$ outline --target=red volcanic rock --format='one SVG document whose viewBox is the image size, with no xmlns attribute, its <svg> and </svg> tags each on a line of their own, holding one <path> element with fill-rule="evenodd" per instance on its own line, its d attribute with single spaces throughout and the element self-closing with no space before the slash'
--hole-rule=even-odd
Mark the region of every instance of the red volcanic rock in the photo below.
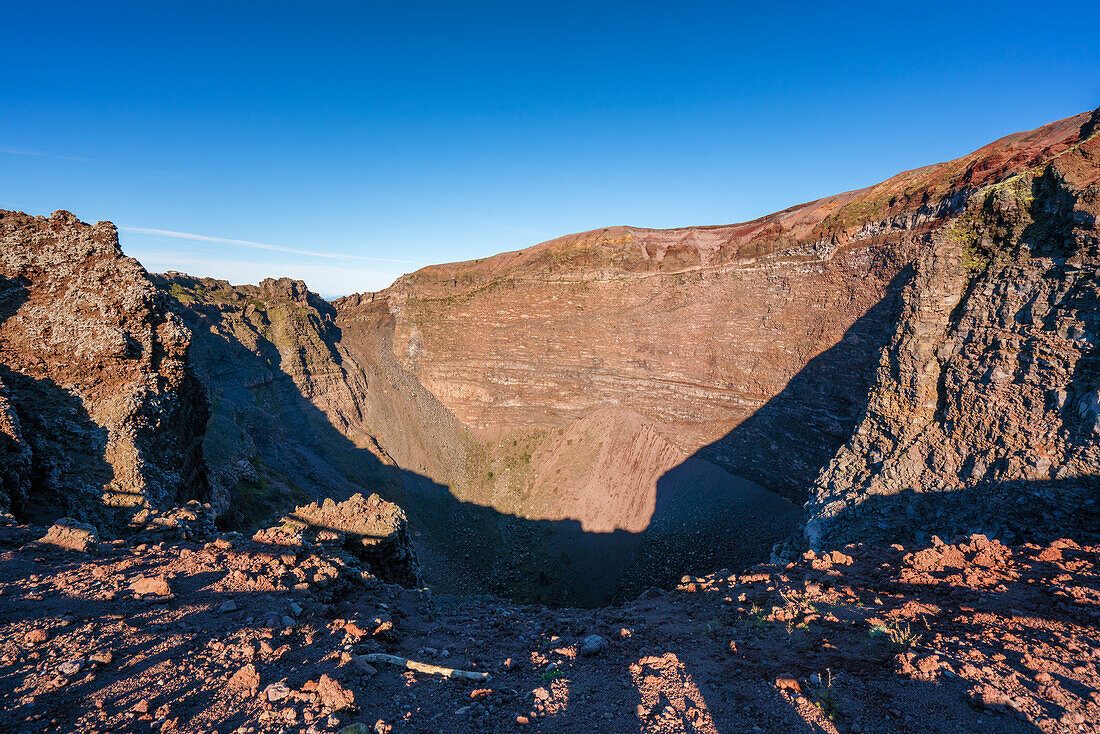
<svg viewBox="0 0 1100 734">
<path fill-rule="evenodd" d="M 177 730 L 191 732 L 245 728 L 274 733 L 295 720 L 335 729 L 355 723 L 355 709 L 374 721 L 430 721 L 432 730 L 514 732 L 517 715 L 543 731 L 655 728 L 691 720 L 696 731 L 856 729 L 877 734 L 900 731 L 1059 731 L 1068 725 L 1100 726 L 1094 699 L 1079 693 L 1100 687 L 1093 638 L 1100 605 L 1100 546 L 1060 542 L 1061 562 L 1039 560 L 1049 546 L 999 546 L 996 566 L 983 565 L 984 555 L 1000 545 L 976 535 L 926 547 L 854 545 L 842 549 L 847 561 L 819 570 L 820 553 L 791 564 L 758 566 L 742 573 L 693 576 L 682 587 L 603 609 L 547 609 L 486 596 L 454 597 L 379 583 L 366 591 L 341 549 L 314 545 L 297 551 L 292 568 L 313 579 L 315 569 L 338 569 L 332 581 L 292 596 L 301 611 L 293 628 L 266 622 L 294 610 L 276 580 L 288 552 L 262 543 L 242 542 L 225 551 L 181 539 L 143 548 L 109 544 L 98 555 L 43 554 L 37 546 L 0 550 L 0 652 L 0 685 L 13 693 L 0 703 L 0 731 L 40 731 L 34 708 L 49 700 L 55 728 L 72 731 L 133 729 L 134 714 L 177 721 Z M 380 646 L 365 634 L 355 643 L 344 634 L 351 628 L 371 629 L 389 619 L 400 619 L 401 635 L 385 645 L 398 658 L 492 675 L 491 688 L 397 668 L 370 670 L 357 654 Z M 158 607 L 110 591 L 111 584 L 136 566 L 150 583 L 166 578 L 186 604 Z M 962 562 L 916 573 L 909 561 L 929 551 Z M 598 656 L 582 657 L 577 649 L 590 637 L 615 638 Z M 246 613 L 228 616 L 217 611 L 229 596 L 238 599 Z M 50 621 L 51 633 L 27 625 L 28 609 Z M 104 651 L 113 647 L 117 664 L 99 664 Z M 615 634 L 628 619 L 631 635 Z"/>
<path fill-rule="evenodd" d="M 200 444 L 207 416 L 205 392 L 187 365 L 191 333 L 167 307 L 167 297 L 157 289 L 138 262 L 121 254 L 114 225 L 106 222 L 88 226 L 66 211 L 55 212 L 49 219 L 0 210 L 0 508 L 21 512 L 30 502 L 52 514 L 119 521 L 129 517 L 137 505 L 165 506 L 207 494 Z"/>
<path fill-rule="evenodd" d="M 227 687 L 232 690 L 237 691 L 243 696 L 251 698 L 254 697 L 259 689 L 260 681 L 260 676 L 255 666 L 251 662 L 242 667 L 231 677 L 227 683 Z"/>
<path fill-rule="evenodd" d="M 135 594 L 145 596 L 167 596 L 172 594 L 172 590 L 168 582 L 163 576 L 153 577 L 148 577 L 142 576 L 130 583 L 129 587 Z"/>
<path fill-rule="evenodd" d="M 37 541 L 41 544 L 57 546 L 64 549 L 85 552 L 94 550 L 99 541 L 97 529 L 91 525 L 78 522 L 70 518 L 61 518 L 52 525 L 46 535 Z"/>
<path fill-rule="evenodd" d="M 29 645 L 37 645 L 49 640 L 49 635 L 46 630 L 39 628 L 35 628 L 26 633 L 23 638 L 24 642 Z"/>
<path fill-rule="evenodd" d="M 322 705 L 333 711 L 339 711 L 353 706 L 356 698 L 353 693 L 338 682 L 327 675 L 322 675 L 317 683 L 316 690 L 318 698 Z"/>
</svg>

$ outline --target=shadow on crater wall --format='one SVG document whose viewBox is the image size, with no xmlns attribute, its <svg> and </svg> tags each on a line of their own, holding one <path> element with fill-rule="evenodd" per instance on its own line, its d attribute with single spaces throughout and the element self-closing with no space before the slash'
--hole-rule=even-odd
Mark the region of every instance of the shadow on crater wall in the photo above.
<svg viewBox="0 0 1100 734">
<path fill-rule="evenodd" d="M 206 453 L 216 465 L 236 455 L 250 455 L 256 479 L 245 478 L 229 489 L 244 501 L 226 515 L 225 524 L 241 528 L 271 520 L 305 502 L 330 497 L 340 502 L 357 492 L 375 492 L 406 509 L 427 582 L 438 590 L 468 593 L 486 592 L 556 605 L 596 606 L 635 596 L 650 587 L 670 587 L 684 574 L 700 574 L 725 567 L 739 568 L 768 559 L 772 545 L 787 536 L 798 520 L 799 508 L 767 489 L 791 492 L 791 477 L 804 477 L 807 485 L 850 433 L 863 409 L 880 351 L 894 329 L 900 289 L 911 275 L 911 268 L 896 277 L 884 298 L 853 324 L 838 343 L 809 362 L 783 390 L 734 431 L 665 473 L 656 483 L 656 511 L 645 531 L 586 532 L 578 520 L 531 520 L 459 499 L 451 487 L 422 472 L 391 466 L 347 437 L 346 417 L 321 411 L 282 368 L 284 356 L 270 339 L 258 338 L 256 351 L 210 330 L 203 320 L 206 303 L 180 310 L 196 331 L 196 355 L 211 390 L 213 408 Z M 311 323 L 323 339 L 331 365 L 347 383 L 352 365 L 344 365 L 338 347 L 344 333 L 325 314 L 330 305 L 309 303 L 321 316 L 321 323 Z M 387 377 L 376 364 L 365 389 L 378 390 Z M 782 478 L 771 475 L 768 468 L 783 464 Z M 754 474 L 755 483 L 734 475 Z"/>
</svg>

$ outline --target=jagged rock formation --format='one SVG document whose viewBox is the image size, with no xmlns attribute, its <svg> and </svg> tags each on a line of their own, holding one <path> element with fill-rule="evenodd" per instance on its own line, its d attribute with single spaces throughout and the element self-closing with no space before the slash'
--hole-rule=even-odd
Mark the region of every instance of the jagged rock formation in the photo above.
<svg viewBox="0 0 1100 734">
<path fill-rule="evenodd" d="M 172 310 L 193 331 L 192 364 L 210 392 L 211 417 L 202 443 L 214 490 L 214 503 L 225 524 L 253 527 L 274 519 L 296 504 L 327 497 L 346 498 L 359 491 L 389 487 L 391 491 L 401 483 L 394 463 L 363 428 L 363 410 L 368 398 L 368 382 L 361 369 L 347 359 L 334 323 L 335 310 L 299 281 L 267 279 L 258 286 L 231 287 L 227 282 L 170 274 L 157 281 L 171 297 Z"/>
<path fill-rule="evenodd" d="M 1051 160 L 979 192 L 961 214 L 940 227 L 903 296 L 904 306 L 895 334 L 883 355 L 867 410 L 854 434 L 817 481 L 807 517 L 804 542 L 819 548 L 877 537 L 900 541 L 935 533 L 948 537 L 980 529 L 1014 541 L 1096 533 L 1100 525 L 1100 354 L 1100 237 L 1096 226 L 1100 208 L 1100 138 L 1093 134 L 1099 111 L 1082 127 L 1082 142 Z"/>
<path fill-rule="evenodd" d="M 359 493 L 346 500 L 338 503 L 327 497 L 323 503 L 314 503 L 296 508 L 293 513 L 283 517 L 280 525 L 257 532 L 252 539 L 270 544 L 299 546 L 319 544 L 345 550 L 360 561 L 364 562 L 372 573 L 391 582 L 413 587 L 418 586 L 420 581 L 420 568 L 408 534 L 407 516 L 400 508 L 383 500 L 377 493 L 365 498 Z"/>
<path fill-rule="evenodd" d="M 595 605 L 692 572 L 758 561 L 796 525 L 796 505 L 812 493 L 807 524 L 788 551 L 874 534 L 916 536 L 981 529 L 999 535 L 1095 525 L 1096 424 L 1100 411 L 1093 343 L 1096 337 L 1095 115 L 1082 115 L 997 141 L 964 158 L 907 172 L 878 185 L 799 206 L 746 224 L 658 231 L 616 226 L 477 261 L 424 268 L 383 291 L 326 303 L 297 281 L 282 279 L 244 287 L 172 273 L 158 278 L 159 294 L 136 263 L 120 256 L 111 225 L 85 226 L 64 213 L 47 220 L 6 214 L 0 288 L 0 453 L 3 500 L 24 514 L 36 503 L 62 503 L 62 488 L 72 487 L 76 516 L 107 488 L 107 504 L 169 505 L 191 497 L 209 500 L 222 526 L 252 530 L 309 501 L 372 494 L 403 505 L 428 583 L 454 591 L 489 590 L 527 598 Z"/>
<path fill-rule="evenodd" d="M 107 519 L 129 516 L 139 506 L 162 507 L 207 495 L 200 443 L 207 417 L 205 393 L 190 371 L 187 355 L 191 334 L 167 308 L 167 298 L 153 285 L 138 262 L 121 254 L 114 225 L 104 222 L 90 227 L 63 210 L 46 219 L 0 210 L 0 406 L 0 503 L 17 511 Z"/>
</svg>

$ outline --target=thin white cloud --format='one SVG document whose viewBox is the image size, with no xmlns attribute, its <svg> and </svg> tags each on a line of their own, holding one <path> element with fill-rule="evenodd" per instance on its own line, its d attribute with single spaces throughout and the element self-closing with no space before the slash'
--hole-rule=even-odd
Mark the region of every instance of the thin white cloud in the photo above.
<svg viewBox="0 0 1100 734">
<path fill-rule="evenodd" d="M 125 252 L 139 261 L 149 272 L 181 271 L 197 277 L 212 277 L 225 280 L 235 284 L 254 283 L 269 277 L 289 277 L 304 280 L 310 289 L 327 298 L 357 293 L 382 290 L 404 273 L 401 269 L 340 264 L 264 262 L 246 262 L 164 250 L 147 251 L 140 248 L 125 247 Z"/>
<path fill-rule="evenodd" d="M 231 245 L 248 248 L 307 256 L 333 260 L 390 263 L 416 265 L 415 261 L 399 259 L 351 255 L 321 251 L 291 248 L 270 244 L 161 229 L 129 226 L 120 226 L 119 229 L 130 233 Z"/>
<path fill-rule="evenodd" d="M 88 162 L 90 159 L 80 156 L 56 154 L 48 153 L 41 151 L 11 147 L 0 146 L 0 153 L 12 155 L 49 158 L 54 159 L 84 162 Z"/>
</svg>

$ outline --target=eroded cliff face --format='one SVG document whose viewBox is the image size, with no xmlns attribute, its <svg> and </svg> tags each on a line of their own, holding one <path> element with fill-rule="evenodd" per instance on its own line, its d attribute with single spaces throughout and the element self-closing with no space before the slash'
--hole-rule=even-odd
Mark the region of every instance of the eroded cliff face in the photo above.
<svg viewBox="0 0 1100 734">
<path fill-rule="evenodd" d="M 0 210 L 0 504 L 18 513 L 69 514 L 105 522 L 129 516 L 136 506 L 162 507 L 208 496 L 200 442 L 207 418 L 205 393 L 189 368 L 190 331 L 167 309 L 167 298 L 154 286 L 139 263 L 122 255 L 113 224 L 86 225 L 67 212 L 55 212 L 49 219 Z"/>
<path fill-rule="evenodd" d="M 1097 345 L 1100 340 L 1100 236 L 1096 227 L 1100 208 L 1100 139 L 1094 135 L 1096 115 L 1082 126 L 1082 142 L 1057 157 L 985 190 L 934 236 L 903 296 L 904 307 L 895 332 L 881 359 L 868 407 L 855 432 L 815 483 L 802 538 L 794 546 L 830 547 L 853 541 L 926 539 L 930 532 L 948 538 L 977 528 L 1008 541 L 1095 535 L 1100 525 L 1097 508 L 1100 475 L 1100 374 Z"/>
<path fill-rule="evenodd" d="M 194 354 L 214 398 L 206 449 L 225 517 L 246 525 L 263 506 L 277 512 L 297 500 L 375 491 L 407 508 L 427 580 L 440 588 L 594 604 L 642 590 L 637 579 L 666 584 L 683 573 L 758 561 L 795 526 L 800 503 L 823 470 L 864 460 L 867 476 L 848 482 L 853 498 L 879 492 L 874 482 L 889 446 L 844 444 L 874 414 L 890 415 L 897 425 L 879 431 L 927 462 L 926 485 L 964 458 L 962 444 L 950 457 L 931 433 L 919 445 L 902 438 L 928 410 L 948 417 L 958 437 L 982 431 L 991 445 L 1007 424 L 980 420 L 970 404 L 939 399 L 972 378 L 962 372 L 927 382 L 930 356 L 948 354 L 931 334 L 969 323 L 958 305 L 962 294 L 1026 287 L 1027 275 L 972 264 L 997 236 L 1006 242 L 1029 225 L 1022 219 L 988 224 L 990 196 L 1039 177 L 1039 169 L 1087 154 L 1089 114 L 1002 139 L 964 158 L 901 174 L 877 186 L 820 200 L 743 225 L 658 231 L 618 227 L 567 237 L 483 260 L 424 268 L 379 293 L 355 295 L 328 305 L 294 281 L 268 281 L 251 288 L 173 275 L 162 282 L 197 335 Z M 968 349 L 979 362 L 1004 348 L 975 324 Z M 1034 423 L 1022 418 L 1019 446 L 1031 446 Z M 899 462 L 880 473 L 886 482 L 908 471 Z M 971 245 L 961 227 L 986 228 Z M 993 464 L 976 462 L 965 471 L 980 474 Z M 1083 476 L 1091 456 L 1083 456 L 1073 470 Z M 981 399 L 1010 405 L 1009 397 L 990 394 Z M 904 356 L 880 364 L 884 351 Z"/>
<path fill-rule="evenodd" d="M 3 213 L 0 228 L 0 501 L 20 512 L 106 513 L 109 507 L 164 507 L 193 497 L 210 498 L 223 527 L 255 529 L 312 500 L 397 502 L 409 512 L 400 547 L 413 543 L 427 583 L 444 591 L 497 593 L 549 602 L 599 605 L 691 574 L 757 563 L 800 522 L 798 505 L 809 496 L 804 523 L 784 552 L 874 538 L 921 540 L 924 534 L 984 531 L 1009 540 L 1094 528 L 1100 395 L 1097 372 L 1096 116 L 1083 115 L 1002 139 L 964 158 L 901 174 L 877 186 L 812 202 L 747 224 L 657 231 L 618 227 L 576 235 L 483 260 L 424 268 L 378 293 L 325 302 L 299 282 L 281 278 L 246 287 L 172 273 L 150 279 L 136 262 L 121 256 L 112 224 L 84 225 L 63 212 L 46 219 Z"/>
<path fill-rule="evenodd" d="M 400 482 L 395 464 L 365 428 L 364 411 L 369 395 L 367 377 L 354 361 L 348 360 L 340 343 L 332 306 L 308 290 L 301 281 L 267 279 L 257 286 L 234 287 L 223 281 L 170 274 L 157 280 L 171 300 L 172 310 L 193 331 L 192 363 L 210 392 L 211 415 L 203 443 L 214 493 L 214 503 L 224 525 L 248 528 L 266 523 L 296 504 L 330 497 L 344 499 L 358 492 L 389 488 L 391 495 Z"/>
<path fill-rule="evenodd" d="M 483 260 L 430 267 L 407 276 L 372 298 L 383 301 L 393 320 L 392 352 L 396 360 L 473 432 L 518 441 L 568 427 L 601 409 L 629 410 L 686 454 L 706 459 L 739 476 L 799 501 L 851 432 L 866 405 L 881 350 L 889 343 L 902 304 L 899 297 L 945 222 L 965 209 L 975 193 L 1065 152 L 1078 141 L 1088 114 L 1011 136 L 957 160 L 907 172 L 878 185 L 799 206 L 747 224 L 659 231 L 617 227 L 567 237 Z"/>
</svg>

